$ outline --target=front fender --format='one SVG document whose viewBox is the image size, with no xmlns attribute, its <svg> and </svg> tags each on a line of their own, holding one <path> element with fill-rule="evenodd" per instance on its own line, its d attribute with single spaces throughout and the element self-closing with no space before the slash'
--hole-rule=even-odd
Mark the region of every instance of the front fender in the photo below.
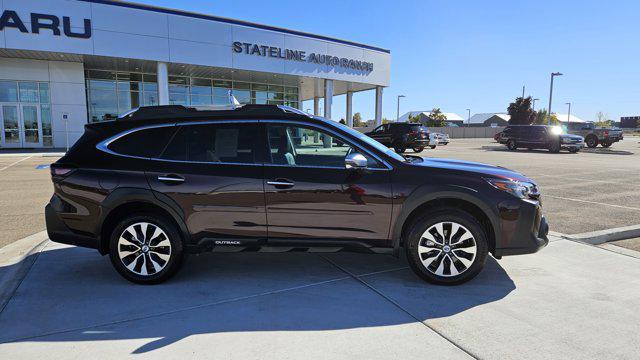
<svg viewBox="0 0 640 360">
<path fill-rule="evenodd" d="M 441 199 L 455 199 L 468 202 L 479 208 L 487 217 L 490 221 L 494 230 L 494 234 L 495 239 L 500 239 L 500 230 L 498 209 L 494 209 L 487 205 L 490 201 L 483 199 L 482 195 L 476 190 L 472 188 L 458 185 L 444 184 L 427 184 L 418 188 L 408 195 L 402 204 L 399 212 L 393 222 L 392 229 L 392 241 L 394 249 L 394 254 L 398 254 L 401 242 L 403 226 L 415 210 L 419 207 L 429 202 Z"/>
</svg>

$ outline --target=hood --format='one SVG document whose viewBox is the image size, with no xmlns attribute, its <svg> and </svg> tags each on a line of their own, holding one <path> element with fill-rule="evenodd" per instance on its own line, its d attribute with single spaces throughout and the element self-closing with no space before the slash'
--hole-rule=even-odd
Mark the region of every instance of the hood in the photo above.
<svg viewBox="0 0 640 360">
<path fill-rule="evenodd" d="M 568 134 L 560 134 L 559 137 L 561 138 L 565 138 L 577 140 L 583 139 L 583 137 L 578 135 Z"/>
<path fill-rule="evenodd" d="M 425 161 L 412 163 L 411 165 L 421 166 L 462 171 L 471 172 L 489 177 L 502 178 L 517 181 L 533 182 L 531 179 L 518 172 L 501 167 L 475 162 L 471 162 L 458 160 L 438 158 L 423 158 Z"/>
</svg>

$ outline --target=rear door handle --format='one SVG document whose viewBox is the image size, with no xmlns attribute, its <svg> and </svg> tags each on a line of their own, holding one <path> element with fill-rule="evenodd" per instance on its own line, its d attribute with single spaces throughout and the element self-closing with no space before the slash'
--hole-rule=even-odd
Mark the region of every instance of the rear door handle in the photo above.
<svg viewBox="0 0 640 360">
<path fill-rule="evenodd" d="M 270 185 L 274 186 L 277 188 L 289 188 L 294 186 L 295 184 L 294 182 L 288 181 L 284 179 L 277 179 L 273 181 L 267 181 L 267 184 Z"/>
<path fill-rule="evenodd" d="M 186 180 L 184 178 L 178 175 L 173 174 L 169 174 L 169 175 L 160 176 L 159 175 L 157 179 L 162 182 L 170 184 L 177 184 L 182 183 Z"/>
</svg>

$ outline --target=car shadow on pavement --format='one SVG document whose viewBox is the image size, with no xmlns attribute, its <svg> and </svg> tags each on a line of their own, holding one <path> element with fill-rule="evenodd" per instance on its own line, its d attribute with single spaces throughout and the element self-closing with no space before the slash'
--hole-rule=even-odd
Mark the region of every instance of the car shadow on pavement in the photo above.
<svg viewBox="0 0 640 360">
<path fill-rule="evenodd" d="M 511 152 L 518 153 L 516 152 L 529 153 L 544 153 L 549 154 L 550 152 L 544 149 L 533 149 L 529 150 L 525 148 L 520 148 L 516 151 L 507 149 L 505 145 L 487 145 L 479 147 L 478 150 L 490 151 Z M 584 148 L 579 151 L 582 152 L 596 154 L 621 155 L 634 155 L 634 152 L 629 151 L 625 150 L 616 150 L 608 148 L 597 148 L 593 149 L 589 148 Z M 566 154 L 575 155 L 580 153 L 571 153 L 567 151 L 563 150 L 557 154 Z"/>
<path fill-rule="evenodd" d="M 65 247 L 42 252 L 11 300 L 0 315 L 0 328 L 9 330 L 0 335 L 0 342 L 70 342 L 131 340 L 132 353 L 147 353 L 193 336 L 223 333 L 237 333 L 240 337 L 252 332 L 315 331 L 354 329 L 400 325 L 455 315 L 475 307 L 502 299 L 516 288 L 508 273 L 490 256 L 484 270 L 471 282 L 457 286 L 438 286 L 425 283 L 409 270 L 405 260 L 385 255 L 280 253 L 206 254 L 190 257 L 181 272 L 168 282 L 154 286 L 133 285 L 118 276 L 106 257 L 101 257 L 93 250 Z"/>
</svg>

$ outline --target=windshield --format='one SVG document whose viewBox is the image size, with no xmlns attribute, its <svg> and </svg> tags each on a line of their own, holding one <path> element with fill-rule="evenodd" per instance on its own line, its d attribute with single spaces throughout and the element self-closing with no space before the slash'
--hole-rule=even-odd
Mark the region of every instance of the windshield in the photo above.
<svg viewBox="0 0 640 360">
<path fill-rule="evenodd" d="M 337 127 L 355 137 L 361 140 L 377 149 L 377 150 L 398 161 L 406 162 L 407 160 L 403 157 L 377 141 L 362 133 L 341 123 L 329 120 L 322 118 L 318 118 L 332 125 Z"/>
</svg>

